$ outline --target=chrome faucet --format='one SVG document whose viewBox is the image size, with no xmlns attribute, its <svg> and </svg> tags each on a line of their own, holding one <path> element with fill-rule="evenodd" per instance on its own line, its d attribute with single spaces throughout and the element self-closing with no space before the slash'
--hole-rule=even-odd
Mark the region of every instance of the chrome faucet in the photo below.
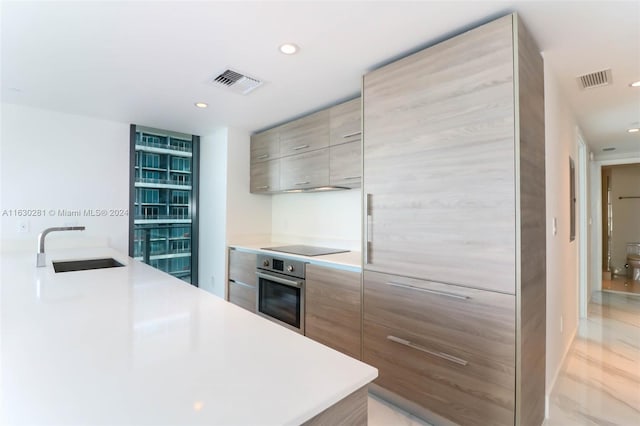
<svg viewBox="0 0 640 426">
<path fill-rule="evenodd" d="M 81 231 L 85 230 L 85 226 L 72 226 L 70 227 L 56 227 L 48 228 L 41 232 L 38 236 L 37 267 L 46 267 L 45 242 L 45 238 L 50 232 L 59 231 Z"/>
</svg>

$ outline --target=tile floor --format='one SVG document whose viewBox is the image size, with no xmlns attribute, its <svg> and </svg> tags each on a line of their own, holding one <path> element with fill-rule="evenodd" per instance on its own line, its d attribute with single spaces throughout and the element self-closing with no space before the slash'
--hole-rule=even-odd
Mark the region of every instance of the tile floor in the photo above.
<svg viewBox="0 0 640 426">
<path fill-rule="evenodd" d="M 587 319 L 581 320 L 577 334 L 551 395 L 549 419 L 544 423 L 549 426 L 596 425 L 614 425 L 635 426 L 640 425 L 640 297 L 610 292 L 598 292 L 593 297 L 589 307 Z"/>
<path fill-rule="evenodd" d="M 370 394 L 368 400 L 368 426 L 429 426 L 429 424 L 405 412 L 384 400 Z"/>
<path fill-rule="evenodd" d="M 640 296 L 606 292 L 599 292 L 594 295 L 590 304 L 587 319 L 581 320 L 577 334 L 551 395 L 549 419 L 545 421 L 544 426 L 640 426 Z M 427 423 L 374 396 L 369 396 L 369 426 L 423 426 Z"/>
</svg>

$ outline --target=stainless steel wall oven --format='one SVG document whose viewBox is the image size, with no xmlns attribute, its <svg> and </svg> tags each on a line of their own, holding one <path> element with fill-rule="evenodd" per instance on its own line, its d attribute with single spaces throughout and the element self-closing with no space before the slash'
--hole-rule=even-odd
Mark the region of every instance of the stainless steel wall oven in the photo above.
<svg viewBox="0 0 640 426">
<path fill-rule="evenodd" d="M 257 262 L 258 291 L 257 304 L 257 310 L 258 314 L 304 335 L 305 271 L 305 262 L 282 257 L 276 257 L 269 255 L 258 255 Z"/>
</svg>

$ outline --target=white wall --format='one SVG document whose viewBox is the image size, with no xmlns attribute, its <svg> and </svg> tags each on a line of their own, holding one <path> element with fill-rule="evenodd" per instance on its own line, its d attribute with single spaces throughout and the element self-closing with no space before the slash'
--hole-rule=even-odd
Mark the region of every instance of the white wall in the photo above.
<svg viewBox="0 0 640 426">
<path fill-rule="evenodd" d="M 361 247 L 361 192 L 358 188 L 352 190 L 310 193 L 301 193 L 279 194 L 273 196 L 272 218 L 272 238 L 274 242 L 293 243 L 305 243 L 325 245 L 359 251 Z"/>
<path fill-rule="evenodd" d="M 575 241 L 569 242 L 570 225 L 569 210 L 569 155 L 577 162 L 577 124 L 575 118 L 560 89 L 556 79 L 549 65 L 545 61 L 545 100 L 546 196 L 547 228 L 547 298 L 546 351 L 546 394 L 550 394 L 561 366 L 563 359 L 569 348 L 577 329 L 578 319 L 578 242 L 582 236 L 577 235 Z M 552 235 L 554 217 L 557 219 L 557 235 Z M 564 324 L 561 332 L 561 320 Z"/>
<path fill-rule="evenodd" d="M 249 132 L 232 128 L 226 128 L 201 138 L 200 207 L 199 279 L 199 286 L 204 289 L 221 297 L 225 296 L 226 269 L 227 261 L 227 244 L 260 238 L 268 240 L 271 233 L 271 196 L 249 194 Z"/>
<path fill-rule="evenodd" d="M 221 129 L 213 134 L 201 137 L 200 150 L 200 177 L 199 240 L 199 287 L 222 297 L 224 297 L 226 236 L 226 191 L 227 179 L 226 175 L 227 167 L 227 129 Z"/>
<path fill-rule="evenodd" d="M 87 245 L 97 241 L 107 241 L 109 245 L 126 253 L 128 249 L 128 216 L 92 217 L 85 215 L 84 209 L 129 210 L 129 124 L 121 123 L 10 104 L 2 104 L 2 124 L 0 148 L 1 154 L 1 199 L 0 203 L 1 225 L 1 251 L 26 250 L 35 250 L 38 233 L 46 227 L 72 225 L 85 225 L 87 229 L 81 233 L 55 233 L 46 238 L 49 247 L 80 244 Z M 15 209 L 32 209 L 42 211 L 43 216 L 15 217 Z M 64 216 L 59 213 L 61 209 L 82 211 L 80 216 Z M 26 224 L 27 232 L 19 232 L 19 224 Z"/>
</svg>

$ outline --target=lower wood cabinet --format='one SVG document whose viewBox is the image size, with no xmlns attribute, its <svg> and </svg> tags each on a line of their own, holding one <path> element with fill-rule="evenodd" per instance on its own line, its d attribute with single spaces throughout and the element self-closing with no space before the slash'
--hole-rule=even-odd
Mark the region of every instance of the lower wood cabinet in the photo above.
<svg viewBox="0 0 640 426">
<path fill-rule="evenodd" d="M 379 369 L 379 376 L 375 383 L 390 391 L 443 417 L 463 425 L 486 425 L 489 418 L 492 425 L 513 425 L 515 413 L 515 296 L 380 273 L 364 271 L 364 322 L 363 361 Z"/>
<path fill-rule="evenodd" d="M 231 248 L 229 251 L 229 276 L 227 292 L 227 300 L 254 313 L 256 312 L 257 294 L 257 281 L 255 273 L 256 268 L 257 256 L 255 253 L 244 252 Z"/>
<path fill-rule="evenodd" d="M 361 359 L 361 273 L 346 271 L 309 264 L 306 268 L 305 317 L 305 335 L 310 338 L 357 359 Z"/>
</svg>

